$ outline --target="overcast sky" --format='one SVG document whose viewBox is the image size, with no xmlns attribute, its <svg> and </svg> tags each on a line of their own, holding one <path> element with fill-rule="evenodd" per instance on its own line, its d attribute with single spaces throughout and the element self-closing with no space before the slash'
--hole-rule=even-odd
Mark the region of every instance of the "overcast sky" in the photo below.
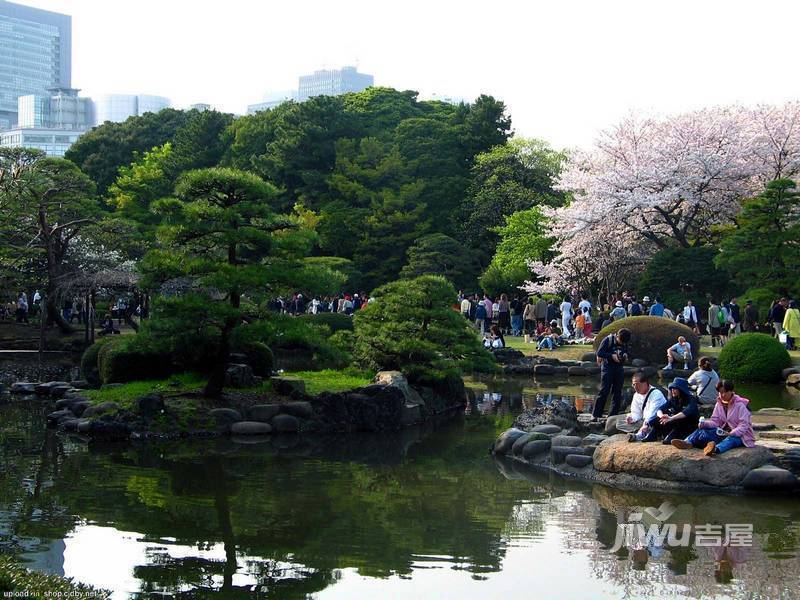
<svg viewBox="0 0 800 600">
<path fill-rule="evenodd" d="M 471 98 L 486 92 L 507 103 L 517 134 L 544 138 L 559 147 L 590 145 L 598 129 L 609 126 L 631 109 L 665 113 L 722 103 L 773 103 L 800 99 L 797 39 L 800 1 L 635 0 L 537 1 L 405 0 L 401 2 L 346 0 L 16 0 L 21 3 L 68 14 L 73 16 L 73 85 L 88 95 L 104 93 L 146 93 L 168 96 L 177 108 L 201 101 L 239 114 L 269 91 L 296 88 L 298 74 L 355 63 L 361 71 L 373 74 L 377 85 Z"/>
</svg>

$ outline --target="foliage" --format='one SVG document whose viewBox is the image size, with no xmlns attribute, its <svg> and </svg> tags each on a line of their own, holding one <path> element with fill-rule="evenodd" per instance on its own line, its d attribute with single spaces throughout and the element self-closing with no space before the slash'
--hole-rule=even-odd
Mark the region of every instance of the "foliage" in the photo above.
<svg viewBox="0 0 800 600">
<path fill-rule="evenodd" d="M 771 383 L 780 380 L 782 370 L 791 365 L 791 358 L 785 347 L 776 339 L 769 335 L 758 333 L 746 333 L 734 337 L 727 342 L 721 351 L 718 360 L 720 373 L 723 378 L 739 381 L 755 381 Z"/>
<path fill-rule="evenodd" d="M 80 370 L 83 377 L 92 385 L 100 385 L 100 380 L 98 358 L 101 349 L 107 344 L 119 341 L 121 341 L 122 337 L 111 335 L 99 339 L 85 350 L 81 358 L 80 365 Z"/>
<path fill-rule="evenodd" d="M 206 378 L 196 373 L 181 373 L 172 375 L 165 379 L 144 379 L 123 383 L 119 386 L 85 391 L 84 395 L 94 404 L 105 402 L 115 402 L 122 408 L 130 408 L 137 399 L 145 395 L 156 392 L 162 392 L 177 393 L 201 390 L 206 382 Z"/>
<path fill-rule="evenodd" d="M 248 364 L 252 367 L 254 374 L 258 376 L 267 377 L 272 374 L 274 366 L 274 356 L 271 350 L 266 344 L 259 342 L 250 342 L 236 349 L 241 351 L 246 355 Z"/>
<path fill-rule="evenodd" d="M 777 295 L 800 294 L 800 286 L 797 275 L 797 266 L 800 262 L 800 192 L 793 180 L 779 179 L 768 184 L 765 191 L 757 196 L 744 201 L 742 211 L 736 218 L 736 226 L 728 228 L 724 233 L 716 263 L 731 272 L 740 286 L 772 289 Z"/>
<path fill-rule="evenodd" d="M 37 599 L 60 597 L 110 598 L 110 592 L 106 590 L 101 590 L 82 584 L 73 582 L 71 579 L 29 570 L 17 563 L 12 556 L 4 555 L 0 557 L 0 593 L 8 593 L 8 597 L 21 597 Z"/>
<path fill-rule="evenodd" d="M 707 300 L 713 298 L 720 302 L 730 294 L 730 276 L 726 271 L 715 266 L 715 261 L 719 253 L 715 248 L 707 246 L 685 248 L 681 247 L 671 247 L 657 252 L 648 263 L 638 285 L 641 295 L 660 296 L 664 305 L 675 310 L 682 308 L 688 299 L 692 299 L 698 307 L 704 306 Z"/>
<path fill-rule="evenodd" d="M 632 360 L 637 358 L 645 360 L 650 364 L 656 366 L 666 364 L 666 352 L 668 348 L 676 343 L 679 336 L 684 336 L 691 347 L 695 360 L 699 357 L 700 341 L 699 337 L 688 327 L 675 321 L 661 317 L 637 316 L 617 320 L 601 330 L 597 335 L 594 344 L 595 351 L 607 335 L 616 333 L 620 328 L 628 328 L 631 332 L 631 340 L 629 344 L 629 358 Z"/>
<path fill-rule="evenodd" d="M 459 289 L 468 289 L 474 286 L 477 273 L 477 263 L 471 250 L 452 238 L 440 233 L 433 233 L 418 238 L 409 248 L 407 252 L 408 260 L 400 273 L 400 278 L 411 279 L 424 275 L 441 275 Z"/>
<path fill-rule="evenodd" d="M 373 300 L 355 316 L 355 361 L 363 368 L 374 370 L 400 370 L 412 381 L 425 380 L 440 380 L 467 370 L 493 370 L 494 360 L 484 349 L 468 323 L 451 306 L 457 296 L 454 287 L 442 277 L 429 275 L 410 280 L 401 280 L 384 285 L 373 292 Z"/>
<path fill-rule="evenodd" d="M 173 364 L 171 355 L 163 350 L 148 335 L 123 336 L 117 343 L 103 345 L 98 354 L 98 369 L 102 383 L 121 383 L 138 380 L 162 378 L 171 374 L 175 368 Z"/>
<path fill-rule="evenodd" d="M 758 311 L 760 324 L 766 323 L 769 316 L 769 312 L 773 302 L 782 296 L 773 290 L 768 288 L 751 288 L 739 296 L 740 304 L 744 304 L 747 300 L 752 300 L 754 305 Z"/>
<path fill-rule="evenodd" d="M 326 313 L 311 314 L 301 315 L 299 318 L 315 325 L 322 325 L 328 327 L 332 334 L 342 330 L 353 331 L 353 317 L 342 313 L 324 312 Z"/>
<path fill-rule="evenodd" d="M 302 379 L 304 381 L 306 392 L 311 395 L 317 395 L 323 392 L 342 392 L 369 385 L 372 380 L 370 374 L 354 370 L 339 370 L 325 369 L 320 371 L 287 372 L 285 375 Z"/>
<path fill-rule="evenodd" d="M 338 273 L 345 277 L 341 285 L 341 289 L 335 291 L 349 290 L 358 290 L 362 289 L 362 275 L 355 266 L 352 260 L 335 256 L 309 256 L 304 259 L 304 264 L 320 269 L 326 269 L 330 271 Z M 317 232 L 321 228 L 323 221 L 317 226 Z"/>
</svg>

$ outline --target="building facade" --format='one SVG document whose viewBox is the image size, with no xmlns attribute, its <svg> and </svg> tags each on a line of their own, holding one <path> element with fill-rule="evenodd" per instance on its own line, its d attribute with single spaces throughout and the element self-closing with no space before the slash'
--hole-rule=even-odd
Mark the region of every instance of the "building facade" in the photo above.
<svg viewBox="0 0 800 600">
<path fill-rule="evenodd" d="M 70 147 L 85 131 L 71 131 L 58 128 L 30 127 L 23 128 L 17 127 L 0 133 L 0 147 L 9 148 L 33 148 L 41 150 L 51 157 L 62 157 Z"/>
<path fill-rule="evenodd" d="M 122 122 L 133 116 L 140 116 L 148 112 L 157 112 L 170 106 L 170 100 L 164 97 L 149 95 L 106 94 L 94 97 L 95 124 L 99 125 L 105 122 Z"/>
<path fill-rule="evenodd" d="M 334 96 L 352 92 L 358 92 L 374 85 L 374 76 L 358 72 L 356 67 L 346 66 L 339 70 L 319 70 L 310 75 L 300 76 L 298 94 L 300 101 L 304 101 L 312 97 L 322 95 Z"/>
<path fill-rule="evenodd" d="M 94 125 L 93 108 L 91 99 L 78 96 L 78 89 L 54 89 L 51 96 L 27 95 L 18 98 L 18 128 L 39 127 L 61 129 L 75 131 L 85 131 Z"/>
<path fill-rule="evenodd" d="M 51 88 L 71 88 L 71 16 L 33 8 L 0 0 L 0 129 L 16 126 L 18 119 L 18 97 L 28 95 L 46 96 Z"/>
<path fill-rule="evenodd" d="M 287 91 L 272 92 L 265 94 L 262 102 L 253 104 L 247 106 L 247 114 L 249 115 L 274 108 L 288 101 L 298 101 L 298 90 L 285 90 Z"/>
</svg>

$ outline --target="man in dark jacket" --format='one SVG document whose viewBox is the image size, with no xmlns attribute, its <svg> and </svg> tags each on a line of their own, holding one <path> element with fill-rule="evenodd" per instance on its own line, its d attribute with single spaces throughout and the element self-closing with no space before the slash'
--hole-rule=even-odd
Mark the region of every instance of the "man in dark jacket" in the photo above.
<svg viewBox="0 0 800 600">
<path fill-rule="evenodd" d="M 593 406 L 593 418 L 598 419 L 602 416 L 609 393 L 613 394 L 609 416 L 618 414 L 622 407 L 622 390 L 624 379 L 624 365 L 628 359 L 628 346 L 631 336 L 630 329 L 622 328 L 615 334 L 609 334 L 601 343 L 597 352 L 597 358 L 601 365 L 601 388 Z"/>
<path fill-rule="evenodd" d="M 753 300 L 747 300 L 744 311 L 744 314 L 742 324 L 743 331 L 748 332 L 758 332 L 758 320 L 759 316 L 758 311 L 753 305 Z"/>
</svg>

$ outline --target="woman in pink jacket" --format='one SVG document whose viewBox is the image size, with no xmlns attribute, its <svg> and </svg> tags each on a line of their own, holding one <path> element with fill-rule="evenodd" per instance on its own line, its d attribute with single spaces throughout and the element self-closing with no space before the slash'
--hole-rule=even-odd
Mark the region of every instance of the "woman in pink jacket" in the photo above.
<svg viewBox="0 0 800 600">
<path fill-rule="evenodd" d="M 728 380 L 721 380 L 716 387 L 718 392 L 717 399 L 712 415 L 709 419 L 701 420 L 699 427 L 696 431 L 683 440 L 675 440 L 671 442 L 673 446 L 680 449 L 701 448 L 706 456 L 725 452 L 733 448 L 744 446 L 750 448 L 755 446 L 755 438 L 751 423 L 750 411 L 748 407 L 749 400 L 735 394 L 733 381 Z"/>
</svg>

